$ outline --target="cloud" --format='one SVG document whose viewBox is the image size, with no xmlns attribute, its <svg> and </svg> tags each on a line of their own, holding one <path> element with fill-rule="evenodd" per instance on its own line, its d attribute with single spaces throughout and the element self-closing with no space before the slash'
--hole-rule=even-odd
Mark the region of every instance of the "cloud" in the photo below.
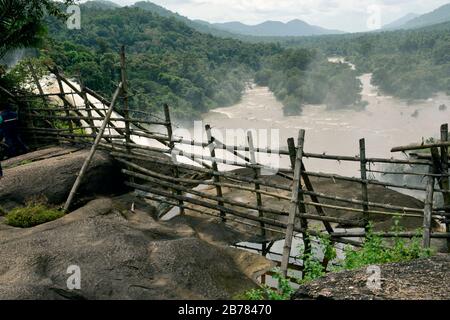
<svg viewBox="0 0 450 320">
<path fill-rule="evenodd" d="M 387 23 L 411 12 L 418 13 L 424 13 L 432 10 L 448 2 L 447 0 L 328 0 L 153 0 L 153 2 L 192 19 L 200 19 L 212 22 L 239 21 L 250 24 L 254 24 L 269 20 L 288 21 L 294 19 L 301 19 L 309 23 L 325 27 L 347 31 L 367 31 L 367 22 L 371 15 L 369 8 L 376 6 L 379 10 L 383 24 Z M 117 3 L 127 5 L 134 3 L 137 0 L 112 0 Z"/>
</svg>

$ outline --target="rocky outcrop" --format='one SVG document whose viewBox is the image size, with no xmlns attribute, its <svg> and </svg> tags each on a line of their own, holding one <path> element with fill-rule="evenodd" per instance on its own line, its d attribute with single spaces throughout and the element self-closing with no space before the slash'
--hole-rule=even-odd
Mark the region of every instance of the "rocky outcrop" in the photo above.
<svg viewBox="0 0 450 320">
<path fill-rule="evenodd" d="M 256 287 L 255 278 L 272 267 L 272 263 L 260 256 L 228 247 L 214 242 L 202 240 L 197 231 L 186 223 L 158 222 L 152 218 L 153 209 L 141 201 L 130 196 L 123 196 L 115 199 L 98 199 L 58 220 L 29 229 L 19 229 L 0 224 L 0 255 L 2 259 L 0 266 L 0 299 L 228 299 L 249 289 Z M 67 268 L 72 265 L 79 266 L 81 271 L 81 290 L 69 290 L 67 286 Z M 133 202 L 135 208 L 134 212 L 129 211 Z"/>
<path fill-rule="evenodd" d="M 65 201 L 80 169 L 90 150 L 84 149 L 54 147 L 30 153 L 4 162 L 3 164 L 5 168 L 4 177 L 0 182 L 0 205 L 7 210 L 24 203 L 27 199 L 44 196 L 52 204 L 60 204 Z M 90 195 L 113 194 L 123 187 L 122 179 L 119 168 L 108 154 L 99 150 L 94 157 L 79 192 L 79 196 Z"/>
<path fill-rule="evenodd" d="M 380 290 L 372 289 L 366 284 L 371 274 L 365 269 L 353 271 L 348 271 L 332 274 L 302 286 L 298 290 L 292 299 L 323 299 L 346 300 L 450 300 L 450 255 L 441 254 L 429 259 L 422 259 L 409 262 L 388 264 L 379 266 L 381 271 L 381 286 Z"/>
</svg>

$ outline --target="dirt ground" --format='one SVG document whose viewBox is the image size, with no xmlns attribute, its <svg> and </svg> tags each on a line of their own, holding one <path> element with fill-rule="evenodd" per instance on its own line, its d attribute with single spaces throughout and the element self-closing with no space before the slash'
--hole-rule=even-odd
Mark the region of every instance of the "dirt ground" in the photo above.
<svg viewBox="0 0 450 320">
<path fill-rule="evenodd" d="M 370 290 L 367 284 L 369 275 L 366 269 L 336 273 L 327 276 L 300 287 L 293 298 L 294 300 L 312 299 L 353 300 L 446 300 L 450 299 L 450 255 L 441 254 L 429 259 L 424 259 L 403 263 L 386 264 L 380 266 L 381 272 L 381 288 L 378 290 Z"/>
</svg>

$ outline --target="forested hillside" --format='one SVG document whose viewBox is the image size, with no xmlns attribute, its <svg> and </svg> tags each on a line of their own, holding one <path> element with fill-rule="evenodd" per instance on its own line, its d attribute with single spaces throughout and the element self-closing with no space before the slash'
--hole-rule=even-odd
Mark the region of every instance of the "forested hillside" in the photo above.
<svg viewBox="0 0 450 320">
<path fill-rule="evenodd" d="M 255 75 L 255 81 L 261 85 L 268 86 L 278 99 L 284 103 L 286 115 L 295 115 L 300 113 L 301 109 L 304 104 L 326 104 L 329 109 L 338 109 L 347 107 L 351 107 L 360 109 L 364 107 L 364 102 L 360 100 L 361 83 L 357 76 L 359 75 L 346 64 L 329 63 L 326 56 L 315 51 L 304 49 L 288 49 L 278 54 L 265 58 L 262 69 Z"/>
<path fill-rule="evenodd" d="M 336 66 L 327 62 L 326 58 L 311 50 L 286 50 L 275 44 L 252 44 L 233 39 L 225 39 L 198 32 L 174 18 L 166 18 L 138 8 L 121 8 L 112 10 L 88 9 L 82 8 L 83 22 L 81 30 L 68 30 L 63 23 L 52 19 L 48 23 L 50 38 L 42 53 L 64 69 L 66 73 L 73 76 L 79 74 L 87 86 L 109 96 L 118 80 L 118 52 L 121 45 L 125 45 L 127 49 L 128 65 L 128 75 L 130 82 L 132 108 L 140 108 L 160 110 L 163 103 L 171 104 L 178 119 L 189 119 L 198 118 L 200 114 L 218 106 L 226 106 L 237 102 L 241 97 L 247 83 L 253 79 L 256 72 L 263 71 L 266 81 L 258 74 L 259 83 L 269 82 L 276 95 L 285 105 L 288 114 L 299 114 L 304 103 L 327 102 L 334 106 L 345 106 L 360 102 L 359 82 L 352 78 L 343 89 L 336 81 L 331 95 L 327 93 L 328 87 L 323 85 L 323 79 L 332 68 L 335 77 L 348 77 L 350 68 Z M 332 98 L 336 90 L 348 96 L 336 105 Z M 284 60 L 283 54 L 293 57 L 280 64 L 275 61 Z M 312 96 L 313 91 L 321 93 Z"/>
<path fill-rule="evenodd" d="M 127 52 L 128 74 L 130 82 L 132 106 L 142 108 L 160 108 L 163 103 L 169 103 L 178 112 L 177 117 L 184 118 L 196 117 L 201 113 L 218 106 L 224 106 L 237 102 L 240 98 L 246 82 L 250 80 L 254 71 L 260 67 L 261 57 L 281 52 L 280 46 L 270 44 L 252 45 L 234 40 L 221 39 L 199 33 L 184 24 L 173 19 L 164 18 L 137 8 L 121 8 L 113 10 L 83 10 L 83 25 L 81 30 L 69 30 L 60 22 L 52 20 L 49 24 L 51 38 L 43 53 L 64 69 L 68 73 L 72 75 L 80 74 L 86 85 L 107 95 L 111 94 L 118 79 L 118 53 L 121 45 L 125 45 Z"/>
<path fill-rule="evenodd" d="M 450 23 L 444 23 L 421 29 L 402 31 L 316 37 L 291 39 L 281 42 L 282 45 L 295 48 L 299 47 L 314 48 L 321 50 L 329 55 L 335 55 L 344 56 L 356 65 L 359 72 L 373 72 L 373 82 L 385 93 L 406 99 L 426 99 L 438 92 L 446 92 L 450 95 Z"/>
</svg>

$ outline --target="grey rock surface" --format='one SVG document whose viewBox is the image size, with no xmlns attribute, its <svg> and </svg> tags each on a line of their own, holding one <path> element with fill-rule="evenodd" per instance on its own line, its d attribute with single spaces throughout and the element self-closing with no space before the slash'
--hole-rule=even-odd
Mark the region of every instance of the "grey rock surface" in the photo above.
<svg viewBox="0 0 450 320">
<path fill-rule="evenodd" d="M 114 199 L 98 199 L 58 220 L 28 229 L 19 229 L 0 224 L 0 255 L 2 262 L 0 266 L 0 299 L 228 299 L 256 286 L 255 277 L 272 267 L 272 263 L 260 256 L 227 247 L 218 243 L 203 241 L 189 224 L 154 221 L 152 208 L 128 195 Z M 79 265 L 81 272 L 81 290 L 69 290 L 66 283 L 70 275 L 66 272 L 70 265 Z M 136 208 L 134 212 L 129 211 L 133 202 Z"/>
<path fill-rule="evenodd" d="M 5 169 L 3 178 L 0 182 L 0 206 L 8 210 L 16 206 L 21 205 L 29 198 L 45 196 L 51 204 L 60 204 L 65 201 L 80 169 L 90 150 L 85 149 L 65 148 L 55 147 L 30 153 L 4 162 Z M 92 161 L 78 194 L 80 196 L 88 195 L 109 194 L 114 193 L 123 186 L 120 169 L 106 152 L 98 151 Z"/>
<path fill-rule="evenodd" d="M 309 299 L 355 300 L 446 300 L 450 299 L 450 255 L 446 254 L 441 254 L 431 258 L 415 260 L 410 262 L 386 264 L 377 266 L 381 269 L 381 287 L 376 289 L 367 285 L 368 278 L 372 275 L 365 269 L 335 273 L 301 286 L 292 299 Z"/>
</svg>

